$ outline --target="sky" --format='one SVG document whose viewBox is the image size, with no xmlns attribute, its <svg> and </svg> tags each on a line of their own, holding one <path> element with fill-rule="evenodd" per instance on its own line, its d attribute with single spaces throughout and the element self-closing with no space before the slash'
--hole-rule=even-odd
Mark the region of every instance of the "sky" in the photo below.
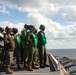
<svg viewBox="0 0 76 75">
<path fill-rule="evenodd" d="M 0 0 L 0 26 L 7 27 L 5 26 L 17 27 L 19 30 L 20 33 L 21 31 L 22 30 L 25 23 L 28 24 L 34 25 L 38 30 L 39 32 L 39 28 L 40 24 L 44 24 L 46 28 L 45 31 L 47 39 L 47 43 L 46 45 L 47 49 L 67 49 L 76 48 L 76 0 L 63 0 L 65 1 L 61 0 Z"/>
</svg>

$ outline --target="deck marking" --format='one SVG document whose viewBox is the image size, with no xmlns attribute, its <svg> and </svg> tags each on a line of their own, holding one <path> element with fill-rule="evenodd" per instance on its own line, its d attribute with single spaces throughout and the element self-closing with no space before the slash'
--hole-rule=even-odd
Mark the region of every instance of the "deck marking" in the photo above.
<svg viewBox="0 0 76 75">
<path fill-rule="evenodd" d="M 50 73 L 13 73 L 16 74 L 52 74 Z"/>
</svg>

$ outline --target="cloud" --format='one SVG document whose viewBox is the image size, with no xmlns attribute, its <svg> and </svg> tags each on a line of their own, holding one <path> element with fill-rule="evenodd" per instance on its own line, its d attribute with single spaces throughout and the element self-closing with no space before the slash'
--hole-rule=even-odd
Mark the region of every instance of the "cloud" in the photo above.
<svg viewBox="0 0 76 75">
<path fill-rule="evenodd" d="M 66 6 L 71 5 L 75 5 L 76 1 L 76 0 L 69 0 L 71 1 L 67 0 L 68 1 L 64 0 L 65 1 L 59 0 L 48 0 L 49 2 L 55 4 L 57 6 L 62 6 L 60 7 L 64 6 L 67 7 L 64 5 L 68 5 Z"/>
<path fill-rule="evenodd" d="M 71 23 L 75 22 L 76 16 L 75 15 L 76 11 L 75 7 L 76 9 L 76 0 L 69 0 L 71 1 L 67 0 L 68 1 L 64 0 L 65 1 L 59 0 L 30 0 L 32 1 L 28 0 L 11 0 L 13 1 L 9 0 L 5 1 L 7 0 L 1 0 L 0 3 L 4 5 L 10 7 L 8 8 L 17 9 L 20 11 L 31 13 L 36 13 L 37 14 L 38 13 L 42 15 L 47 18 L 49 18 L 49 19 L 53 17 L 56 13 L 61 12 L 60 14 L 60 18 L 61 16 L 65 21 L 69 23 L 70 21 Z"/>
<path fill-rule="evenodd" d="M 10 15 L 10 12 L 6 10 L 6 7 L 4 6 L 0 6 L 0 11 L 1 13 Z"/>
<path fill-rule="evenodd" d="M 30 13 L 39 13 L 45 16 L 49 17 L 53 16 L 53 14 L 58 10 L 56 9 L 55 8 L 53 4 L 49 4 L 47 0 L 42 1 L 44 0 L 40 1 L 42 0 L 30 0 L 32 1 L 26 0 L 14 0 L 16 1 L 12 0 L 14 1 L 6 0 L 8 1 L 3 0 L 1 1 L 0 2 L 1 3 L 4 5 L 5 5 L 10 8 L 14 8 L 19 10 L 22 11 Z"/>
<path fill-rule="evenodd" d="M 44 19 L 44 20 L 46 24 L 45 23 L 46 28 L 45 32 L 46 34 L 48 43 L 47 44 L 47 48 L 54 48 L 55 45 L 55 48 L 62 48 L 60 47 L 64 48 L 68 48 L 70 45 L 70 48 L 74 48 L 73 47 L 75 48 L 76 34 L 76 22 L 74 25 L 62 26 L 58 23 L 55 23 L 51 21 L 50 23 L 49 19 L 47 23 L 46 19 Z M 8 25 L 12 27 L 17 27 L 19 30 L 19 34 L 23 28 L 24 24 L 25 23 L 21 23 L 15 24 L 5 21 L 6 22 L 0 22 L 0 26 L 6 27 Z M 37 19 L 38 18 L 33 18 L 31 21 L 35 19 L 36 21 Z M 30 18 L 32 15 L 33 14 L 30 14 Z M 38 27 L 39 29 L 39 25 L 37 25 Z M 41 20 L 40 19 L 40 21 L 41 21 Z M 48 23 L 49 23 L 49 24 L 48 25 Z M 35 25 L 35 27 L 36 27 L 36 26 Z"/>
<path fill-rule="evenodd" d="M 50 41 L 50 39 L 59 40 L 63 40 L 66 39 L 64 40 L 74 39 L 76 36 L 76 23 L 72 25 L 63 26 L 59 23 L 57 22 L 53 22 L 53 21 L 49 19 L 44 17 L 43 15 L 39 14 L 38 13 L 33 15 L 33 13 L 31 13 L 27 15 L 28 21 L 28 23 L 34 24 L 37 29 L 38 29 L 40 24 L 44 24 L 46 28 L 46 34 L 48 37 Z M 50 34 L 50 35 L 49 36 L 49 34 Z"/>
<path fill-rule="evenodd" d="M 15 27 L 18 28 L 19 32 L 20 33 L 23 28 L 24 24 L 24 23 L 13 24 L 13 23 L 6 21 L 2 22 L 0 22 L 0 26 L 4 27 L 5 29 L 6 26 L 10 26 L 11 28 Z"/>
<path fill-rule="evenodd" d="M 27 12 L 27 23 L 35 25 L 35 26 L 38 30 L 40 24 L 44 24 L 46 28 L 46 30 L 45 30 L 48 42 L 47 46 L 48 46 L 49 49 L 51 44 L 51 48 L 53 48 L 55 46 L 56 48 L 61 47 L 75 47 L 75 43 L 76 44 L 75 42 L 74 44 L 72 43 L 76 41 L 76 23 L 75 21 L 76 17 L 75 12 L 76 14 L 76 0 L 69 0 L 71 1 L 67 0 L 68 1 L 64 0 L 65 1 L 59 0 L 1 0 L 0 3 L 3 4 L 3 5 L 8 7 L 12 9 L 16 9 L 22 12 Z M 67 21 L 68 25 L 62 26 L 61 23 L 55 22 L 52 20 L 53 16 L 54 18 L 56 14 L 60 15 L 58 16 L 64 19 L 66 23 Z M 14 23 L 6 22 L 0 22 L 0 24 L 4 25 L 4 26 L 8 25 L 12 25 L 18 27 L 19 31 L 20 30 L 23 28 L 23 24 L 25 23 L 12 24 Z M 56 45 L 57 45 L 59 46 L 56 47 Z M 6 11 L 6 7 L 5 8 Z"/>
<path fill-rule="evenodd" d="M 54 7 L 59 10 L 57 11 L 60 12 L 60 15 L 66 22 L 71 23 L 75 22 L 76 17 L 75 12 L 76 14 L 76 0 L 69 0 L 71 1 L 67 0 L 68 1 L 64 0 L 65 1 L 59 0 L 48 0 L 50 4 L 51 3 L 54 4 Z"/>
<path fill-rule="evenodd" d="M 72 9 L 74 8 L 66 7 L 68 8 L 63 8 L 62 11 L 64 11 L 61 16 L 62 16 L 62 18 L 66 19 L 64 20 L 70 23 L 72 23 L 76 22 L 75 18 L 76 20 L 76 16 L 75 13 L 76 15 L 76 10 Z M 76 6 L 75 5 L 75 7 L 76 7 Z M 67 11 L 67 9 L 68 9 L 68 10 Z M 69 14 L 69 12 L 70 12 L 70 13 Z"/>
</svg>

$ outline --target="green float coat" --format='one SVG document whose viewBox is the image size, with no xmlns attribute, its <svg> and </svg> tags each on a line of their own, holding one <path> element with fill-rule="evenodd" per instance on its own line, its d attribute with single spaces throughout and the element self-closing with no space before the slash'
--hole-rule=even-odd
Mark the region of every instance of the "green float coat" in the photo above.
<svg viewBox="0 0 76 75">
<path fill-rule="evenodd" d="M 21 46 L 21 39 L 19 35 L 17 34 L 15 35 L 14 36 L 14 40 L 16 49 L 19 49 Z"/>
<path fill-rule="evenodd" d="M 41 45 L 45 46 L 46 42 L 47 44 L 45 33 L 41 31 L 39 31 L 38 34 L 38 44 Z"/>
<path fill-rule="evenodd" d="M 30 39 L 29 46 L 33 47 L 37 47 L 38 41 L 38 39 L 36 35 L 30 31 L 29 35 L 30 33 Z"/>
<path fill-rule="evenodd" d="M 26 33 L 30 31 L 27 29 L 26 29 L 22 31 L 21 34 L 21 42 L 26 42 L 25 37 L 24 33 L 25 35 L 25 33 L 28 34 Z"/>
</svg>

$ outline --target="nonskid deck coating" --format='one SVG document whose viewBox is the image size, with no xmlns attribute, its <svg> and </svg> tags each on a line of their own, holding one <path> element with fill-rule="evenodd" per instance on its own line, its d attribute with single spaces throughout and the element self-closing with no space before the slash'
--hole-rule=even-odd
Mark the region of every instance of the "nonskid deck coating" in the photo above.
<svg viewBox="0 0 76 75">
<path fill-rule="evenodd" d="M 60 75 L 59 70 L 58 72 L 54 71 L 55 72 L 50 72 L 50 68 L 49 67 L 45 67 L 45 68 L 34 69 L 33 71 L 28 71 L 24 69 L 25 70 L 20 70 L 20 71 L 15 69 L 14 74 L 8 74 L 11 75 Z M 0 75 L 9 75 L 4 73 L 6 72 L 0 72 Z"/>
<path fill-rule="evenodd" d="M 13 71 L 14 69 L 14 74 L 6 74 L 5 71 L 1 72 L 0 71 L 0 75 L 60 75 L 60 72 L 58 71 L 52 71 L 54 72 L 50 71 L 50 67 L 41 68 L 37 69 L 33 69 L 33 71 L 28 71 L 28 70 L 23 68 L 23 64 L 21 64 L 21 66 L 23 69 L 22 70 L 18 70 L 17 67 L 17 65 L 13 66 L 12 67 Z M 47 59 L 47 64 L 49 64 L 48 60 Z M 15 62 L 16 62 L 16 61 L 15 60 Z"/>
<path fill-rule="evenodd" d="M 57 73 L 56 71 L 52 72 L 50 71 L 50 67 L 41 68 L 37 69 L 33 69 L 33 71 L 28 71 L 27 69 L 23 68 L 23 64 L 20 64 L 20 65 L 22 68 L 22 70 L 18 70 L 17 67 L 17 65 L 10 67 L 14 70 L 14 74 L 9 74 L 10 75 L 60 75 L 59 70 Z M 6 72 L 4 71 L 2 72 L 0 72 L 0 75 L 9 75 L 4 73 Z M 48 60 L 47 63 L 49 63 Z"/>
</svg>

